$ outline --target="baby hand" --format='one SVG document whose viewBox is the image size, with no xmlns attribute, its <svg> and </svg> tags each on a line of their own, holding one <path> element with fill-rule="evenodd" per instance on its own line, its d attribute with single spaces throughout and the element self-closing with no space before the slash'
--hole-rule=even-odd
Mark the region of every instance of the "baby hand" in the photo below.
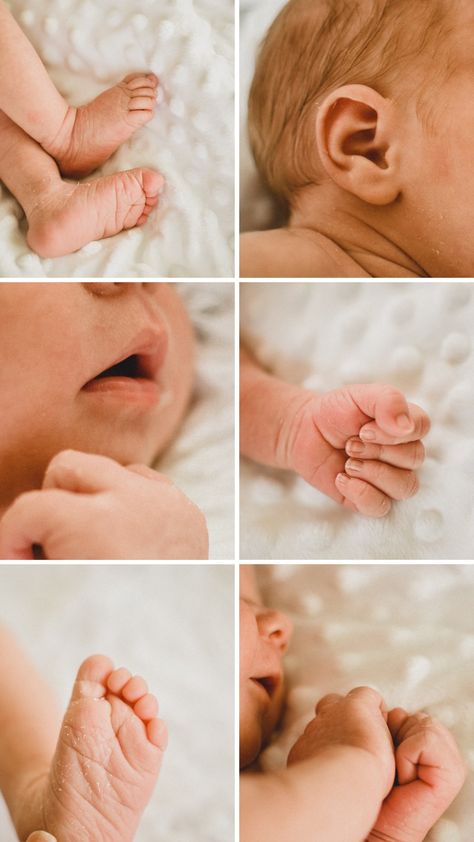
<svg viewBox="0 0 474 842">
<path fill-rule="evenodd" d="M 436 720 L 422 712 L 411 716 L 403 709 L 397 708 L 388 713 L 388 723 L 396 748 L 395 755 L 397 774 L 396 785 L 385 800 L 376 824 L 366 842 L 421 842 L 454 799 L 463 785 L 466 774 L 464 764 L 454 739 L 447 729 Z"/>
<path fill-rule="evenodd" d="M 46 470 L 42 490 L 24 493 L 15 500 L 0 522 L 0 557 L 16 560 L 33 558 L 33 545 L 41 545 L 45 558 L 52 559 L 208 559 L 208 538 L 205 520 L 200 510 L 164 476 L 145 466 L 135 465 L 124 468 L 110 458 L 73 451 L 64 451 L 54 457 Z"/>
<path fill-rule="evenodd" d="M 329 694 L 319 701 L 316 707 L 316 716 L 307 726 L 304 733 L 297 741 L 291 750 L 288 759 L 288 765 L 317 756 L 321 751 L 334 747 L 343 747 L 363 750 L 375 759 L 384 797 L 389 792 L 393 785 L 395 770 L 394 754 L 392 738 L 386 722 L 386 712 L 382 697 L 373 689 L 366 687 L 354 688 L 346 697 L 336 694 Z"/>
<path fill-rule="evenodd" d="M 381 517 L 389 512 L 392 500 L 403 500 L 415 494 L 419 487 L 415 471 L 424 461 L 424 449 L 421 440 L 429 431 L 430 423 L 427 414 L 415 404 L 408 404 L 403 395 L 393 387 L 379 384 L 345 386 L 318 397 L 306 392 L 295 412 L 295 403 L 288 409 L 292 417 L 285 419 L 282 430 L 283 446 L 286 452 L 286 466 L 297 472 L 309 483 L 352 510 L 368 516 Z"/>
</svg>

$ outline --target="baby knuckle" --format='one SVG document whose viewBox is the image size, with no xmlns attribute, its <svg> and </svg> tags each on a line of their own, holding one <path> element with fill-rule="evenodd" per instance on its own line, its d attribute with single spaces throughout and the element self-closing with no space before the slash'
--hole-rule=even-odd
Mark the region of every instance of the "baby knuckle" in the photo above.
<svg viewBox="0 0 474 842">
<path fill-rule="evenodd" d="M 382 517 L 386 516 L 389 512 L 391 508 L 391 502 L 389 498 L 385 496 L 381 496 L 374 504 L 372 513 L 374 517 Z"/>
</svg>

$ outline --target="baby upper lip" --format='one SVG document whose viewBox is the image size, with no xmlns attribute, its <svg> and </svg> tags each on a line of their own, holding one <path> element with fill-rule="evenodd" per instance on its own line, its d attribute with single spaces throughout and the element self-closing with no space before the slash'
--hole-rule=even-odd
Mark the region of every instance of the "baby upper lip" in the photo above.
<svg viewBox="0 0 474 842">
<path fill-rule="evenodd" d="M 252 677 L 252 681 L 260 685 L 266 692 L 270 699 L 272 698 L 280 686 L 282 681 L 282 676 L 281 672 L 274 672 L 274 673 L 262 676 Z"/>
<path fill-rule="evenodd" d="M 93 380 L 110 376 L 127 376 L 135 378 L 143 378 L 155 381 L 165 360 L 168 346 L 168 336 L 165 329 L 152 327 L 141 331 L 121 352 L 107 360 L 105 366 L 101 367 L 92 377 L 88 379 L 83 388 Z M 124 362 L 123 371 L 119 369 Z M 114 370 L 117 366 L 118 370 Z"/>
</svg>

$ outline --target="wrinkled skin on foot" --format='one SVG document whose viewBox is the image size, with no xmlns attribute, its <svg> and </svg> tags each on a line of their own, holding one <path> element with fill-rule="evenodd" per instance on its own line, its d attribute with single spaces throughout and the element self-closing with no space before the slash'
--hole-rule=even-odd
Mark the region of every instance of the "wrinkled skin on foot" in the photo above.
<svg viewBox="0 0 474 842">
<path fill-rule="evenodd" d="M 133 73 L 89 103 L 78 108 L 69 108 L 62 126 L 55 138 L 43 145 L 46 151 L 56 159 L 62 175 L 72 178 L 79 178 L 89 174 L 103 164 L 134 132 L 152 119 L 156 102 L 158 87 L 158 79 L 153 73 Z"/>
<path fill-rule="evenodd" d="M 28 793 L 26 817 L 32 800 L 38 800 L 38 815 L 25 818 L 19 829 L 20 838 L 25 840 L 32 829 L 24 825 L 29 821 L 35 826 L 41 825 L 60 842 L 132 842 L 143 811 L 151 796 L 158 776 L 167 740 L 166 727 L 157 717 L 158 707 L 155 697 L 148 693 L 146 684 L 140 676 L 132 676 L 125 668 L 114 669 L 112 662 L 104 656 L 91 656 L 80 667 L 73 689 L 71 701 L 64 718 L 55 754 L 47 780 L 38 784 L 40 792 Z"/>
<path fill-rule="evenodd" d="M 153 170 L 138 168 L 83 183 L 60 182 L 60 187 L 40 197 L 34 209 L 28 215 L 28 227 L 27 241 L 32 250 L 42 258 L 52 258 L 75 252 L 87 243 L 112 236 L 123 230 L 144 224 L 157 202 L 163 187 L 163 177 Z"/>
</svg>

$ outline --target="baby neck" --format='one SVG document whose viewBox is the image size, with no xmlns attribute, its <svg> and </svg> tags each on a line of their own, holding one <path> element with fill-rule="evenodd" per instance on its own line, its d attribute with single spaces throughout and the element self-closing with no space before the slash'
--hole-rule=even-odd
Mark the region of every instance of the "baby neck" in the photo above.
<svg viewBox="0 0 474 842">
<path fill-rule="evenodd" d="M 395 214 L 386 209 L 364 205 L 356 199 L 346 194 L 341 198 L 340 191 L 332 186 L 323 185 L 315 187 L 310 187 L 301 193 L 292 211 L 290 219 L 290 227 L 304 228 L 326 238 L 337 245 L 362 270 L 361 274 L 376 277 L 427 277 L 431 275 L 424 264 L 417 259 L 399 231 L 394 218 Z"/>
</svg>

